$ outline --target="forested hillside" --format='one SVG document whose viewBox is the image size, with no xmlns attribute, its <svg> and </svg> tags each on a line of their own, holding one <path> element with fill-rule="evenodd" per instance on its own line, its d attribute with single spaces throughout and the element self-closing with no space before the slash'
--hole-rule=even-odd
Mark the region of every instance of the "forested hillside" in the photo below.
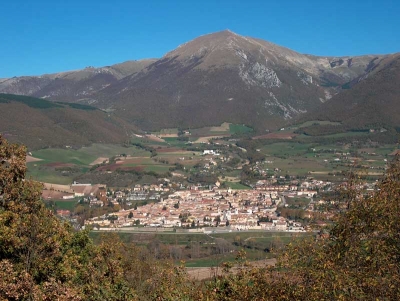
<svg viewBox="0 0 400 301">
<path fill-rule="evenodd" d="M 96 142 L 109 143 L 121 143 L 126 141 L 130 136 L 134 127 L 119 118 L 91 106 L 82 104 L 53 102 L 43 99 L 32 97 L 9 94 L 0 94 L 0 132 L 11 141 L 25 144 L 31 149 L 37 149 L 51 147 L 80 146 Z"/>
</svg>

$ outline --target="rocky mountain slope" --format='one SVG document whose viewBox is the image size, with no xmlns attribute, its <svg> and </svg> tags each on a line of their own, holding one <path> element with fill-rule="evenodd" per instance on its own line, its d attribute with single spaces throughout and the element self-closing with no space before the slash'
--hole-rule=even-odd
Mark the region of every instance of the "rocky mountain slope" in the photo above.
<svg viewBox="0 0 400 301">
<path fill-rule="evenodd" d="M 388 56 L 369 56 L 332 58 L 299 54 L 291 50 L 262 40 L 241 36 L 229 31 L 224 31 L 200 37 L 180 46 L 138 73 L 127 77 L 109 86 L 95 96 L 99 106 L 115 110 L 117 114 L 133 121 L 141 127 L 148 129 L 177 126 L 182 127 L 196 127 L 215 124 L 225 121 L 249 124 L 261 130 L 276 127 L 294 117 L 311 110 L 341 91 L 343 85 L 365 76 L 380 64 Z"/>
<path fill-rule="evenodd" d="M 384 63 L 372 73 L 350 88 L 335 96 L 327 103 L 302 117 L 303 120 L 313 120 L 317 119 L 335 121 L 341 122 L 347 129 L 374 129 L 382 127 L 387 128 L 400 128 L 400 53 L 384 60 Z"/>
<path fill-rule="evenodd" d="M 129 75 L 135 74 L 156 60 L 150 59 L 148 60 L 134 61 L 130 61 L 100 68 L 88 67 L 82 70 L 64 72 L 39 76 L 29 76 L 17 77 L 6 79 L 0 79 L 0 93 L 8 93 L 31 96 L 60 101 L 85 101 L 90 102 L 90 96 L 94 93 Z"/>
<path fill-rule="evenodd" d="M 302 54 L 260 39 L 241 36 L 227 30 L 202 36 L 180 46 L 159 59 L 140 62 L 133 62 L 102 68 L 89 68 L 77 72 L 38 77 L 8 79 L 0 83 L 0 90 L 20 94 L 37 96 L 55 100 L 72 101 L 91 104 L 114 113 L 127 121 L 147 130 L 169 127 L 199 127 L 218 124 L 225 121 L 250 125 L 261 131 L 276 128 L 298 116 L 311 111 L 328 101 L 335 95 L 352 88 L 380 70 L 392 59 L 394 55 L 370 55 L 351 57 L 321 57 Z"/>
</svg>

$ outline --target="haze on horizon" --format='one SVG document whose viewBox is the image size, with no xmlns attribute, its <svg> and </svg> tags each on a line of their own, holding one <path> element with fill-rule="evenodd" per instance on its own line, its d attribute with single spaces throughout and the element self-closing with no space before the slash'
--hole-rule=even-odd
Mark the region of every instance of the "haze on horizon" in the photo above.
<svg viewBox="0 0 400 301">
<path fill-rule="evenodd" d="M 87 0 L 81 1 L 73 0 L 63 3 L 48 0 L 28 1 L 18 0 L 3 3 L 0 24 L 2 31 L 0 42 L 0 78 L 27 75 L 37 75 L 79 69 L 89 66 L 99 67 L 130 60 L 137 60 L 147 58 L 159 58 L 179 45 L 202 35 L 222 30 L 229 29 L 241 35 L 263 39 L 289 48 L 302 53 L 325 56 L 335 56 L 394 53 L 400 51 L 400 41 L 395 33 L 400 26 L 398 15 L 400 3 L 394 0 L 372 1 L 337 1 L 333 4 L 325 4 L 315 0 L 307 1 L 246 1 L 232 0 L 192 2 L 175 0 L 169 1 L 156 0 L 148 1 L 118 1 L 120 2 Z"/>
</svg>

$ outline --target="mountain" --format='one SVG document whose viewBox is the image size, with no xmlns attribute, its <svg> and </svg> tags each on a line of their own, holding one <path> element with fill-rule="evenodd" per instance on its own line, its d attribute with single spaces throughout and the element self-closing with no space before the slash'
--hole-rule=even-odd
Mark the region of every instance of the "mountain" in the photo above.
<svg viewBox="0 0 400 301">
<path fill-rule="evenodd" d="M 352 88 L 334 96 L 331 100 L 318 108 L 314 111 L 302 117 L 302 119 L 315 120 L 327 120 L 341 122 L 343 126 L 348 129 L 367 129 L 383 127 L 386 128 L 400 128 L 400 54 L 396 54 L 385 59 L 384 63 L 372 73 L 365 77 L 363 80 L 352 86 Z"/>
<path fill-rule="evenodd" d="M 106 113 L 92 106 L 70 103 L 63 103 L 51 102 L 47 100 L 24 96 L 5 94 L 0 94 L 0 133 L 6 138 L 11 141 L 25 144 L 30 149 L 37 149 L 49 147 L 81 146 L 96 142 L 107 143 L 121 143 L 126 141 L 130 137 L 132 132 L 135 128 L 122 120 L 112 115 Z"/>
<path fill-rule="evenodd" d="M 115 110 L 115 113 L 145 129 L 153 129 L 167 127 L 198 127 L 220 123 L 224 121 L 247 124 L 262 130 L 275 127 L 292 118 L 313 109 L 321 103 L 330 99 L 332 95 L 340 92 L 343 85 L 363 76 L 378 66 L 387 56 L 377 56 L 373 55 L 354 57 L 320 57 L 300 54 L 289 49 L 258 39 L 238 35 L 230 31 L 223 31 L 201 37 L 180 46 L 138 73 L 128 76 L 104 89 L 95 96 L 100 107 Z"/>
<path fill-rule="evenodd" d="M 137 73 L 156 60 L 149 59 L 148 60 L 130 61 L 100 68 L 88 67 L 82 70 L 64 72 L 39 76 L 31 76 L 15 77 L 7 79 L 0 79 L 0 93 L 7 93 L 32 96 L 36 97 L 45 98 L 58 101 L 85 101 L 90 104 L 90 96 L 94 93 L 125 77 Z"/>
<path fill-rule="evenodd" d="M 324 57 L 298 53 L 289 49 L 260 39 L 241 36 L 228 30 L 202 36 L 180 46 L 157 60 L 125 63 L 103 68 L 91 68 L 71 73 L 61 73 L 49 76 L 7 79 L 0 84 L 0 90 L 19 94 L 30 95 L 57 100 L 90 104 L 108 111 L 145 130 L 151 130 L 169 127 L 193 128 L 230 122 L 250 125 L 260 131 L 276 128 L 294 118 L 311 111 L 328 101 L 334 96 L 354 87 L 383 68 L 393 55 L 370 55 L 350 57 Z"/>
</svg>

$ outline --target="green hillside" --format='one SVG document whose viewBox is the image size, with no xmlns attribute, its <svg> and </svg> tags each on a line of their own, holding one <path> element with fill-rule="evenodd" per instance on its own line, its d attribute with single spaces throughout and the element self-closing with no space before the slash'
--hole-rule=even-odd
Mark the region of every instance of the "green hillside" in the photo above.
<svg viewBox="0 0 400 301">
<path fill-rule="evenodd" d="M 69 146 L 80 146 L 92 143 L 120 143 L 126 141 L 134 130 L 133 126 L 110 114 L 88 105 L 76 104 L 57 103 L 42 99 L 32 97 L 7 94 L 0 94 L 0 132 L 11 141 L 25 144 L 30 149 L 36 149 L 52 147 Z"/>
</svg>

